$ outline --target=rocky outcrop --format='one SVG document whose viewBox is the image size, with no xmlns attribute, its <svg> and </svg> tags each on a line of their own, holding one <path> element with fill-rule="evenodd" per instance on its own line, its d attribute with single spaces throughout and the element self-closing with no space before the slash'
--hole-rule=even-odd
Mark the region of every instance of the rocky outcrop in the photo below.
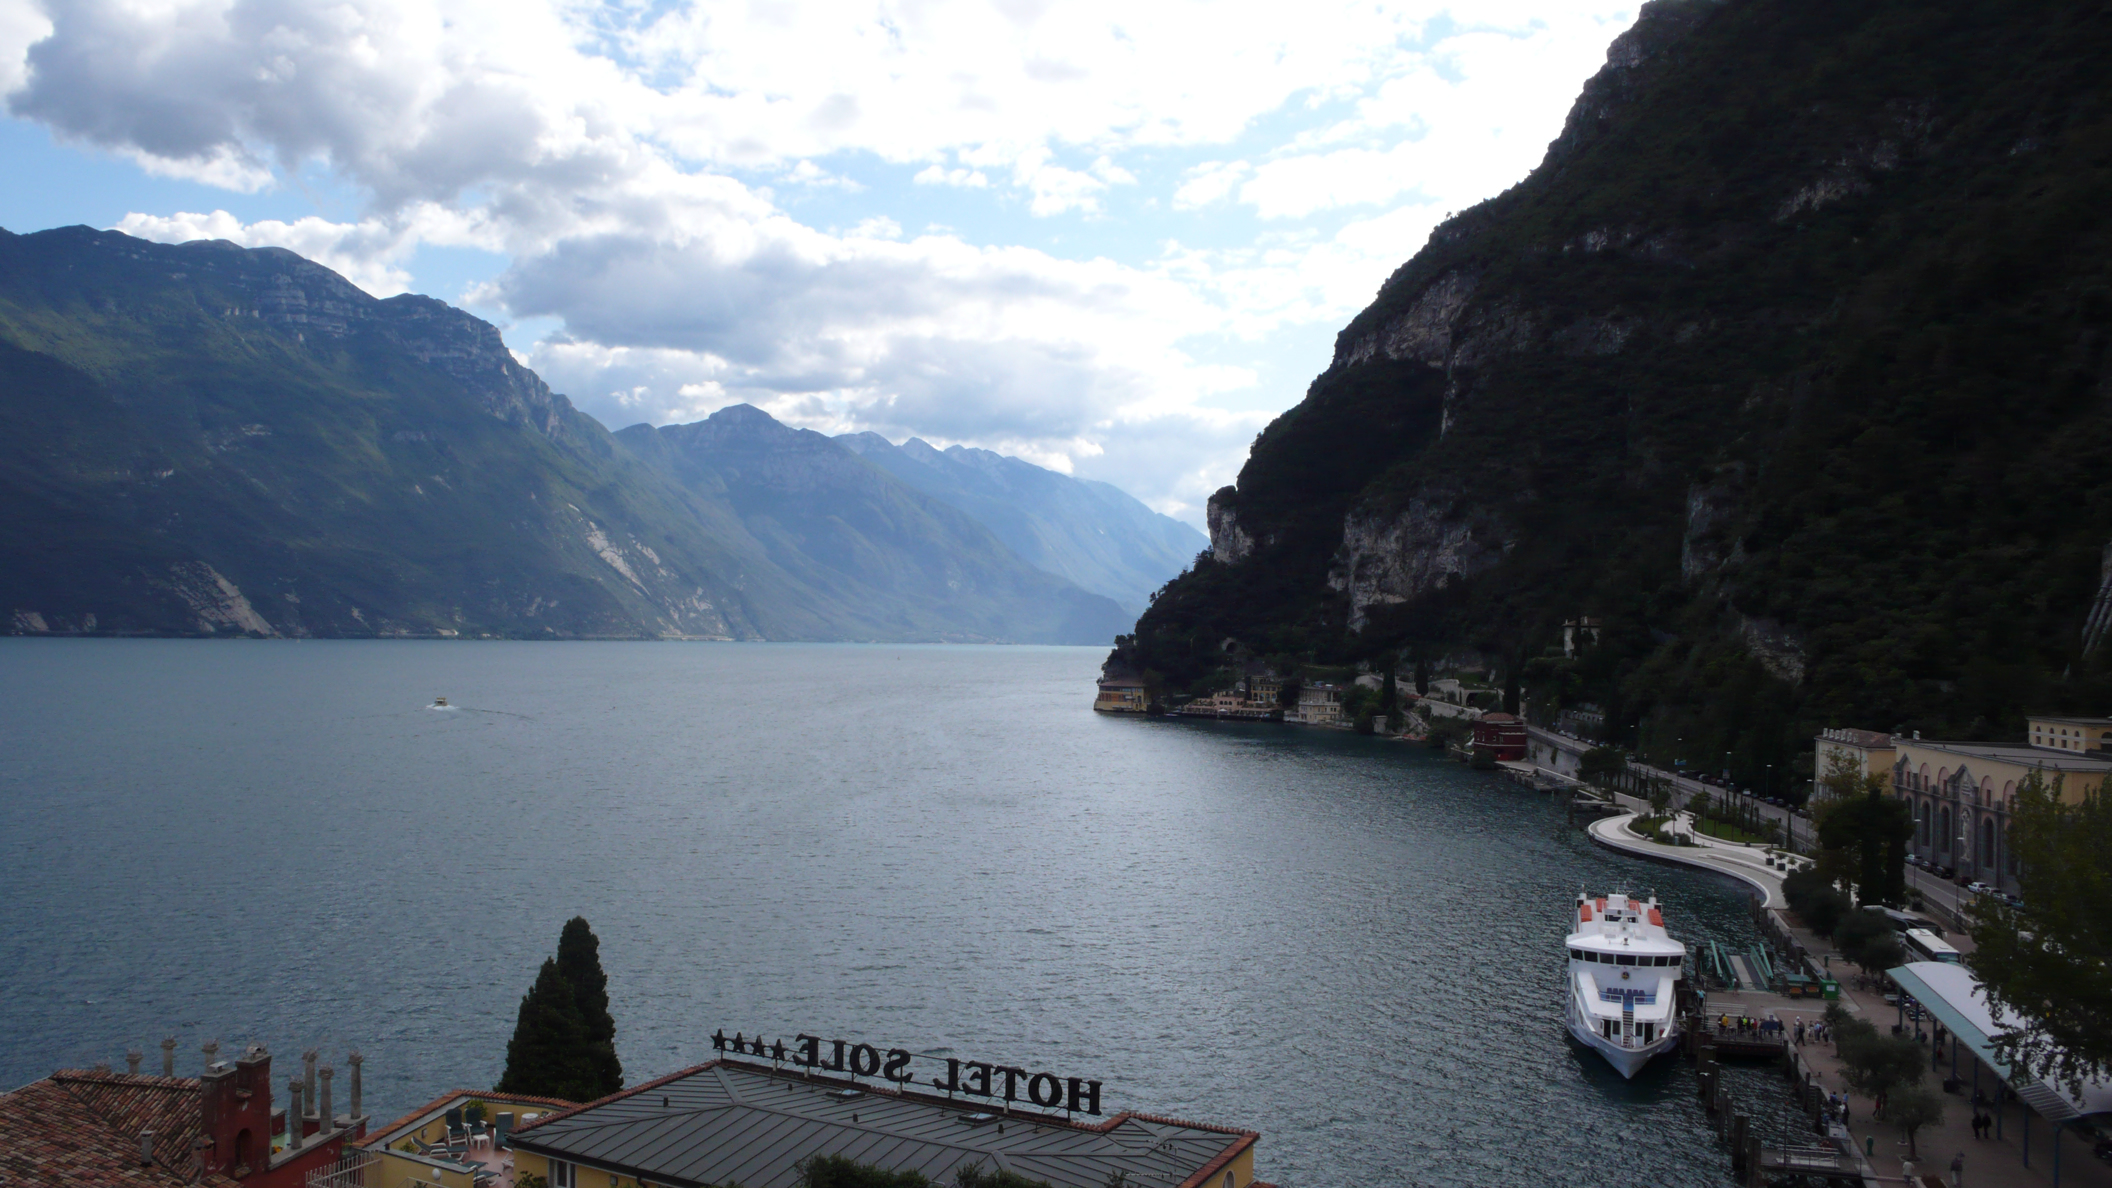
<svg viewBox="0 0 2112 1188">
<path fill-rule="evenodd" d="M 1233 488 L 1228 487 L 1218 490 L 1206 504 L 1206 518 L 1209 531 L 1212 558 L 1222 564 L 1238 564 L 1253 553 L 1254 539 L 1240 525 L 1235 511 L 1230 504 Z"/>
<path fill-rule="evenodd" d="M 1722 476 L 1709 483 L 1690 486 L 1686 503 L 1686 522 L 1682 540 L 1681 568 L 1683 577 L 1690 582 L 1723 568 L 1742 557 L 1742 542 L 1731 536 L 1728 530 L 1740 515 L 1740 491 L 1735 476 Z"/>
<path fill-rule="evenodd" d="M 1801 685 L 1805 676 L 1807 664 L 1804 648 L 1796 634 L 1772 619 L 1746 617 L 1741 615 L 1739 625 L 1741 635 L 1748 651 L 1771 675 L 1791 685 Z"/>
<path fill-rule="evenodd" d="M 1373 607 L 1406 603 L 1451 581 L 1467 579 L 1496 565 L 1511 550 L 1515 537 L 1489 517 L 1466 514 L 1454 499 L 1417 497 L 1392 515 L 1357 510 L 1346 517 L 1341 544 L 1327 579 L 1330 588 L 1349 597 L 1351 631 L 1362 631 Z"/>
<path fill-rule="evenodd" d="M 186 562 L 171 566 L 168 588 L 195 614 L 197 630 L 205 634 L 240 633 L 262 636 L 276 636 L 280 633 L 257 612 L 240 589 L 213 567 L 202 562 Z"/>
<path fill-rule="evenodd" d="M 1425 288 L 1407 310 L 1378 327 L 1352 339 L 1347 337 L 1338 342 L 1334 367 L 1352 367 L 1379 357 L 1391 360 L 1414 359 L 1436 368 L 1448 364 L 1452 349 L 1452 330 L 1477 285 L 1478 275 L 1457 269 L 1445 273 Z"/>
<path fill-rule="evenodd" d="M 1542 168 L 1557 166 L 1575 157 L 1618 117 L 1645 75 L 1644 67 L 1668 53 L 1721 6 L 1723 0 L 1648 0 L 1638 11 L 1636 23 L 1609 44 L 1606 65 L 1585 83 L 1556 140 L 1550 143 Z"/>
</svg>

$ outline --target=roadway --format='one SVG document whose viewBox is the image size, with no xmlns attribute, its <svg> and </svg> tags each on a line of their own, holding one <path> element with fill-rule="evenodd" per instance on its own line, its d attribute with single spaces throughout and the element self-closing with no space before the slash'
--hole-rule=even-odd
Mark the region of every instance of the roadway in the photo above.
<svg viewBox="0 0 2112 1188">
<path fill-rule="evenodd" d="M 1963 908 L 1971 897 L 1965 890 L 1935 874 L 1909 865 L 1905 870 L 1908 886 L 1921 895 L 1927 905 L 1941 916 L 1948 929 L 1960 933 L 1970 924 Z M 1751 806 L 1763 819 L 1783 824 L 1785 831 L 1794 826 L 1792 849 L 1805 854 L 1816 848 L 1811 821 L 1786 808 L 1771 805 L 1742 791 L 1736 793 L 1742 802 Z M 1582 753 L 1599 744 L 1529 724 L 1529 738 L 1562 754 L 1569 762 L 1555 765 L 1573 775 Z M 1704 790 L 1716 798 L 1727 790 L 1683 774 L 1632 761 L 1627 767 L 1640 775 L 1665 779 L 1685 797 Z"/>
<path fill-rule="evenodd" d="M 1814 840 L 1810 819 L 1797 816 L 1791 809 L 1773 805 L 1740 789 L 1733 794 L 1763 820 L 1775 822 L 1782 827 L 1784 837 L 1791 839 L 1791 848 L 1803 853 L 1811 848 Z M 1676 807 L 1683 807 L 1686 799 L 1699 792 L 1706 792 L 1713 798 L 1719 798 L 1729 790 L 1678 772 L 1665 770 L 1640 762 L 1629 762 L 1628 770 L 1642 776 L 1666 780 L 1682 796 Z M 1529 738 L 1571 757 L 1568 771 L 1574 775 L 1576 761 L 1584 752 L 1600 744 L 1528 724 Z"/>
</svg>

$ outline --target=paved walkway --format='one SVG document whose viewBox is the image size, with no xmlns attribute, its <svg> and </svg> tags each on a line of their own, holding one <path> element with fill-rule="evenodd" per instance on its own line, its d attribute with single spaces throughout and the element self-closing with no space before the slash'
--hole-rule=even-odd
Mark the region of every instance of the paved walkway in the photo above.
<svg viewBox="0 0 2112 1188">
<path fill-rule="evenodd" d="M 2002 1111 L 2002 1138 L 1975 1139 L 1972 1130 L 1973 1057 L 1961 1047 L 1957 1069 L 1960 1093 L 1942 1096 L 1946 1106 L 1942 1124 L 1919 1131 L 1915 1145 L 1922 1159 L 1912 1162 L 1908 1143 L 1898 1128 L 1870 1118 L 1873 1103 L 1849 1091 L 1831 1044 L 1806 1043 L 1799 1049 L 1825 1089 L 1850 1095 L 1850 1135 L 1858 1149 L 1867 1153 L 1878 1183 L 1955 1188 L 2054 1188 L 2053 1128 L 2035 1115 L 2028 1126 L 2031 1166 L 2024 1166 L 2025 1132 L 2022 1103 L 2010 1102 Z M 1802 948 L 1839 977 L 1842 1007 L 1887 1032 L 1900 1016 L 1878 989 L 1860 984 L 1853 966 L 1824 938 L 1803 927 L 1785 908 L 1781 895 L 1781 873 L 1765 866 L 1766 847 L 1737 845 L 1701 835 L 1691 847 L 1666 845 L 1640 836 L 1628 827 L 1638 814 L 1630 810 L 1595 822 L 1588 828 L 1594 842 L 1637 856 L 1689 865 L 1737 877 L 1762 892 L 1768 907 Z M 1827 1003 L 1750 990 L 1714 992 L 1706 999 L 1709 1014 L 1721 1012 L 1810 1024 L 1822 1018 Z M 2059 1188 L 2112 1188 L 2112 1166 L 2094 1157 L 2089 1143 L 2072 1130 L 2061 1138 Z M 1928 1086 L 1939 1091 L 1951 1071 L 1948 1051 L 1933 1054 Z M 1991 1069 L 1980 1070 L 1978 1085 L 1991 1099 L 1998 1081 Z M 1950 1176 L 1952 1158 L 1964 1155 L 1962 1184 Z"/>
<path fill-rule="evenodd" d="M 1782 872 L 1767 867 L 1767 847 L 1735 844 L 1703 835 L 1694 835 L 1694 846 L 1667 845 L 1638 835 L 1629 826 L 1638 813 L 1628 811 L 1593 822 L 1587 829 L 1594 841 L 1610 848 L 1657 860 L 1678 863 L 1716 871 L 1743 880 L 1761 892 L 1767 908 L 1785 907 L 1781 889 Z"/>
<path fill-rule="evenodd" d="M 1961 1046 L 1958 1067 L 1961 1092 L 1942 1096 L 1946 1106 L 1942 1125 L 1920 1130 L 1915 1144 L 1921 1156 L 1915 1174 L 1941 1174 L 1938 1184 L 1955 1185 L 1948 1171 L 1955 1154 L 1965 1157 L 1964 1188 L 2050 1188 L 2055 1184 L 2051 1126 L 2035 1116 L 2029 1124 L 2031 1167 L 2023 1166 L 2023 1106 L 2013 1101 L 2002 1109 L 2002 1138 L 1975 1139 L 1972 1132 L 1973 1058 Z M 1819 960 L 1831 959 L 1831 967 L 1840 977 L 1842 1006 L 1886 1032 L 1899 1020 L 1898 1010 L 1877 991 L 1858 985 L 1851 965 L 1825 939 L 1802 927 L 1790 913 L 1776 913 L 1795 939 Z M 1882 1183 L 1901 1184 L 1911 1151 L 1899 1128 L 1869 1118 L 1874 1103 L 1850 1092 L 1850 1132 L 1859 1149 L 1868 1152 Z M 2112 1188 L 2112 1167 L 2093 1157 L 2090 1145 L 2072 1132 L 2062 1138 L 2060 1188 Z M 1785 1020 L 1814 1018 L 1825 1004 L 1772 996 L 1715 993 L 1709 996 L 1709 1009 L 1730 1009 L 1734 1000 L 1753 999 L 1744 1009 L 1759 1018 L 1770 1008 Z M 1831 1044 L 1808 1043 L 1799 1049 L 1828 1091 L 1848 1092 Z M 1940 1091 L 1951 1070 L 1947 1051 L 1923 1084 Z M 1991 1070 L 1980 1071 L 1979 1086 L 1991 1098 L 1998 1081 Z"/>
</svg>

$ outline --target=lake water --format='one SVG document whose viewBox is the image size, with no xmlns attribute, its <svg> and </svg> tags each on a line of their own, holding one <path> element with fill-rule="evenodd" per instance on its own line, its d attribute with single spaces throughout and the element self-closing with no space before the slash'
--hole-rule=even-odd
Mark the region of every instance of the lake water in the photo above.
<svg viewBox="0 0 2112 1188">
<path fill-rule="evenodd" d="M 1579 889 L 1658 889 L 1682 938 L 1752 943 L 1741 890 L 1696 872 L 1640 864 L 1594 847 L 1545 799 L 1402 744 L 1296 727 L 1108 719 L 1089 711 L 1099 649 L 681 644 L 0 640 L 0 665 L 0 1088 L 107 1059 L 178 1036 L 180 1073 L 196 1074 L 200 1041 L 264 1041 L 276 1052 L 365 1050 L 369 1111 L 386 1119 L 447 1089 L 495 1082 L 519 1000 L 568 916 L 587 915 L 600 937 L 625 1072 L 634 1083 L 709 1058 L 713 1030 L 839 1036 L 1104 1079 L 1105 1104 L 1261 1130 L 1261 1175 L 1290 1188 L 1342 1185 L 1731 1184 L 1681 1061 L 1663 1059 L 1630 1084 L 1568 1040 L 1560 1021 L 1567 900 Z M 1788 1113 L 1772 1075 L 1753 1072 L 1734 1091 L 1782 1125 Z"/>
</svg>

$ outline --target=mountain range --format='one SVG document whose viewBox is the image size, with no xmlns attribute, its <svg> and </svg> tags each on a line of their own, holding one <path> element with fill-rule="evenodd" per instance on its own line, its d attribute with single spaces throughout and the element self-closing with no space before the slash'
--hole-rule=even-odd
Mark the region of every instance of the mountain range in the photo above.
<svg viewBox="0 0 2112 1188">
<path fill-rule="evenodd" d="M 1161 583 L 1187 559 L 1163 548 L 1172 521 L 1052 471 L 1018 499 L 1070 500 L 1013 509 L 1056 539 L 1111 538 L 1103 554 L 1042 548 L 1030 562 L 984 521 L 1005 511 L 985 499 L 970 509 L 900 479 L 844 444 L 737 405 L 694 425 L 607 431 L 517 361 L 491 325 L 428 297 L 373 298 L 328 269 L 286 251 L 204 242 L 167 246 L 80 227 L 23 235 L 0 232 L 0 610 L 11 633 L 309 636 L 446 636 L 1100 642 L 1129 627 L 1150 562 L 1119 568 L 1104 559 L 1158 556 Z M 997 461 L 1007 473 L 1038 470 L 1011 458 Z"/>
<path fill-rule="evenodd" d="M 2017 740 L 2025 711 L 2105 713 L 2112 691 L 2103 627 L 2112 598 L 2112 92 L 2112 9 L 2050 0 L 1650 0 L 1585 87 L 1538 169 L 1507 192 L 1447 219 L 1339 334 L 1330 367 L 1258 439 L 1236 481 L 1210 500 L 1211 553 L 1165 591 L 1109 659 L 1172 692 L 1225 685 L 1242 662 L 1478 668 L 1519 677 L 1535 714 L 1590 706 L 1611 741 L 1733 773 L 1747 784 L 1809 770 L 1813 731 L 1831 725 Z"/>
</svg>

